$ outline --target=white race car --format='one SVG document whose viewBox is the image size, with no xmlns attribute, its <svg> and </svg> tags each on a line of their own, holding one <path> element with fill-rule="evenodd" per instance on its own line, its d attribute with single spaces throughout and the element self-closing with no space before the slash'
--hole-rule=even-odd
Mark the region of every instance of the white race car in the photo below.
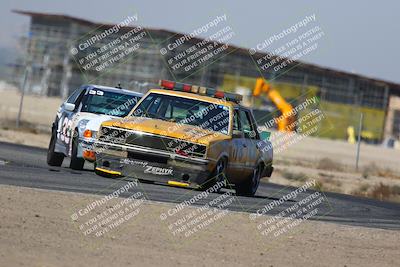
<svg viewBox="0 0 400 267">
<path fill-rule="evenodd" d="M 47 163 L 51 166 L 61 166 L 65 156 L 71 157 L 70 168 L 78 170 L 83 169 L 85 159 L 89 161 L 95 161 L 95 154 L 92 148 L 96 135 L 101 123 L 114 118 L 126 116 L 131 110 L 142 96 L 141 93 L 135 92 L 120 88 L 108 87 L 96 85 L 83 85 L 72 94 L 60 107 L 57 113 L 55 120 L 52 125 L 52 133 L 47 155 Z"/>
</svg>

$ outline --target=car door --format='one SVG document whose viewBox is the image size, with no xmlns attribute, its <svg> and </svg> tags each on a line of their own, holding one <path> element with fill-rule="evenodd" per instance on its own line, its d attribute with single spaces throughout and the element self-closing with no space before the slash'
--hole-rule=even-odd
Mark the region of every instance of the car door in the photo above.
<svg viewBox="0 0 400 267">
<path fill-rule="evenodd" d="M 58 120 L 57 135 L 57 142 L 59 145 L 59 147 L 66 156 L 70 149 L 71 140 L 73 132 L 71 131 L 73 122 L 73 117 L 79 107 L 79 101 L 81 100 L 85 90 L 84 88 L 80 88 L 75 90 L 73 94 L 68 98 L 62 106 L 61 113 Z M 75 109 L 71 111 L 65 108 L 65 103 L 71 104 L 75 104 Z"/>
<path fill-rule="evenodd" d="M 247 176 L 252 174 L 257 163 L 259 156 L 259 151 L 257 147 L 257 141 L 258 137 L 257 135 L 256 126 L 253 120 L 252 121 L 252 116 L 249 110 L 241 109 L 239 110 L 240 122 L 243 131 L 246 147 L 245 154 L 246 152 L 245 159 L 245 164 L 243 172 L 244 175 Z"/>
<path fill-rule="evenodd" d="M 247 148 L 246 141 L 244 137 L 244 134 L 241 127 L 239 114 L 237 109 L 234 109 L 233 124 L 232 131 L 233 129 L 233 135 L 231 141 L 227 172 L 228 176 L 234 180 L 240 180 L 244 172 L 243 172 L 246 162 Z"/>
</svg>

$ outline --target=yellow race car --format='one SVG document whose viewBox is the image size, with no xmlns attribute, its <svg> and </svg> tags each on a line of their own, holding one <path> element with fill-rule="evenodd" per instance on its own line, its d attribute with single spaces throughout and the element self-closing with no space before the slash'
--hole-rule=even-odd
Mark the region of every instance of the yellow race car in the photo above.
<svg viewBox="0 0 400 267">
<path fill-rule="evenodd" d="M 253 196 L 257 190 L 261 177 L 271 176 L 273 155 L 272 146 L 268 140 L 269 132 L 263 132 L 259 133 L 252 112 L 239 104 L 241 96 L 209 88 L 163 80 L 159 82 L 162 89 L 151 89 L 145 95 L 125 118 L 103 122 L 99 131 L 96 143 L 96 173 L 100 175 L 119 175 L 177 186 L 195 188 L 207 188 L 213 185 L 222 183 L 226 187 L 233 186 L 238 194 L 242 195 Z"/>
</svg>

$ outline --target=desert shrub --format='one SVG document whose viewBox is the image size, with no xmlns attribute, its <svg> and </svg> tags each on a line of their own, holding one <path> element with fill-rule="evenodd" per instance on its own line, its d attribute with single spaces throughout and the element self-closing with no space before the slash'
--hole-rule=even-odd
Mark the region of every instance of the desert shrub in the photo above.
<svg viewBox="0 0 400 267">
<path fill-rule="evenodd" d="M 321 181 L 316 181 L 315 185 L 312 187 L 314 190 L 320 191 L 324 191 L 325 187 L 323 182 Z"/>
<path fill-rule="evenodd" d="M 343 170 L 343 166 L 339 163 L 329 158 L 324 158 L 320 159 L 317 165 L 318 170 L 319 169 L 326 170 L 332 170 L 339 171 Z"/>
<path fill-rule="evenodd" d="M 387 185 L 382 184 L 384 183 L 380 183 L 380 184 L 376 186 L 373 188 L 372 189 L 370 194 L 371 196 L 372 197 L 376 199 L 385 200 L 389 199 L 391 195 L 391 188 Z"/>
<path fill-rule="evenodd" d="M 367 197 L 368 195 L 368 189 L 371 187 L 367 184 L 361 184 L 357 189 L 352 191 L 351 194 L 353 195 Z"/>
<path fill-rule="evenodd" d="M 364 184 L 359 187 L 358 189 L 351 192 L 352 195 L 367 197 L 376 199 L 381 200 L 388 200 L 399 201 L 400 199 L 400 186 L 398 185 L 391 186 L 383 184 L 384 183 L 378 183 L 380 184 L 374 186 L 371 188 L 368 184 Z"/>
<path fill-rule="evenodd" d="M 301 173 L 296 173 L 285 170 L 282 172 L 282 176 L 287 179 L 289 180 L 303 182 L 307 181 L 308 179 L 306 175 L 306 174 L 299 172 Z"/>
<path fill-rule="evenodd" d="M 391 187 L 391 193 L 395 195 L 400 195 L 400 187 L 399 185 L 395 185 Z"/>
</svg>

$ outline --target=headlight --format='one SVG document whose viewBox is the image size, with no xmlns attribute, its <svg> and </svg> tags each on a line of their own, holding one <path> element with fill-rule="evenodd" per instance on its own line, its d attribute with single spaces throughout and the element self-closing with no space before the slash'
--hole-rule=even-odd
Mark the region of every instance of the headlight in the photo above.
<svg viewBox="0 0 400 267">
<path fill-rule="evenodd" d="M 89 121 L 90 120 L 84 119 L 82 120 L 78 123 L 78 127 L 81 132 L 85 129 L 87 124 Z"/>
<path fill-rule="evenodd" d="M 83 134 L 84 137 L 87 138 L 95 138 L 97 133 L 96 131 L 93 131 L 89 129 L 86 129 Z"/>
</svg>

